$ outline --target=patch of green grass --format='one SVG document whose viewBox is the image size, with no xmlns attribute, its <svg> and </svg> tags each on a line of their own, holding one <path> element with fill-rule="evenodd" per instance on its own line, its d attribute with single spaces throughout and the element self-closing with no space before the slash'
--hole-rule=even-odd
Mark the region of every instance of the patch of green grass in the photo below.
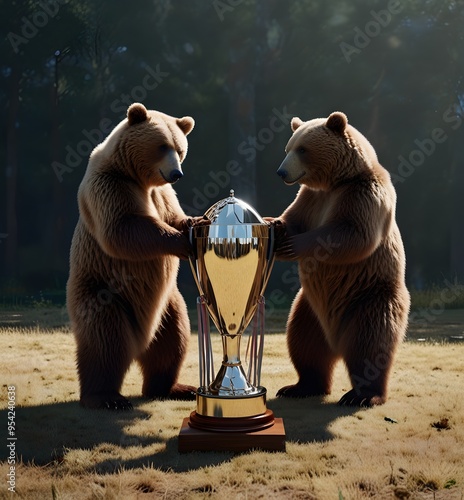
<svg viewBox="0 0 464 500">
<path fill-rule="evenodd" d="M 20 309 L 29 308 L 36 309 L 45 308 L 53 306 L 63 306 L 66 301 L 65 290 L 40 290 L 33 294 L 20 293 L 22 291 L 12 292 L 4 289 L 0 291 L 0 311 L 7 309 Z"/>
<path fill-rule="evenodd" d="M 446 481 L 444 485 L 444 488 L 447 489 L 454 488 L 452 487 L 456 486 L 457 482 L 455 479 L 451 479 L 447 481 Z"/>
<path fill-rule="evenodd" d="M 411 299 L 411 310 L 429 309 L 431 310 L 446 309 L 464 309 L 464 285 L 460 284 L 456 281 L 452 282 L 448 280 L 444 280 L 443 284 L 437 285 L 433 285 L 426 289 L 420 290 L 410 289 Z"/>
</svg>

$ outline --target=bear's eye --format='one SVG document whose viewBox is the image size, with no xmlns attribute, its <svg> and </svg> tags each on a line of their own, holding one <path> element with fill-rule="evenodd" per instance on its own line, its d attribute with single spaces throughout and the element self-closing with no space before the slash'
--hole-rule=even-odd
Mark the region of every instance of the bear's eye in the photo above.
<svg viewBox="0 0 464 500">
<path fill-rule="evenodd" d="M 300 154 L 301 154 L 301 155 L 306 153 L 306 148 L 305 148 L 301 146 L 297 148 L 297 153 Z"/>
<path fill-rule="evenodd" d="M 165 153 L 168 152 L 169 148 L 170 147 L 166 144 L 161 144 L 158 148 L 161 153 Z"/>
</svg>

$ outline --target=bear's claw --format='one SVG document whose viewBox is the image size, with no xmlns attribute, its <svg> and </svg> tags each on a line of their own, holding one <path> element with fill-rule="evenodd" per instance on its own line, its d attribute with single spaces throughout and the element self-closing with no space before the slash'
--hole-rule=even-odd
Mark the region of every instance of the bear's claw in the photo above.
<svg viewBox="0 0 464 500">
<path fill-rule="evenodd" d="M 196 399 L 196 387 L 187 385 L 179 384 L 175 384 L 167 394 L 154 391 L 148 392 L 144 392 L 143 395 L 154 400 L 156 399 L 163 400 L 178 400 L 191 401 Z"/>
<path fill-rule="evenodd" d="M 128 411 L 133 410 L 133 407 L 129 400 L 120 400 L 116 401 L 112 400 L 114 401 L 106 401 L 105 404 L 105 409 L 106 409 L 114 411 Z"/>
<path fill-rule="evenodd" d="M 169 399 L 178 400 L 184 400 L 188 401 L 196 399 L 196 388 L 192 386 L 180 384 L 176 384 L 171 390 L 168 397 Z"/>
<path fill-rule="evenodd" d="M 101 409 L 115 411 L 124 411 L 133 409 L 131 402 L 120 394 L 107 394 L 101 393 L 92 395 L 82 396 L 80 400 L 80 404 L 85 408 L 92 409 Z"/>
<path fill-rule="evenodd" d="M 358 393 L 353 389 L 342 396 L 337 405 L 345 406 L 371 407 L 384 404 L 386 399 L 385 397 L 377 394 L 369 393 Z"/>
<path fill-rule="evenodd" d="M 278 397 L 302 398 L 325 395 L 329 393 L 323 390 L 297 383 L 298 384 L 285 386 L 280 389 L 279 390 L 276 395 Z"/>
</svg>

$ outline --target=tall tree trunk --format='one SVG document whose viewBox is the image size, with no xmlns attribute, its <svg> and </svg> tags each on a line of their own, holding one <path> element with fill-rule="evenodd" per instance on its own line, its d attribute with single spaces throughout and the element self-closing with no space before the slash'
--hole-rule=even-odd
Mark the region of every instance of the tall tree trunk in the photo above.
<svg viewBox="0 0 464 500">
<path fill-rule="evenodd" d="M 12 67 L 10 78 L 9 103 L 7 129 L 7 147 L 6 186 L 6 225 L 7 235 L 5 238 L 5 277 L 13 279 L 17 277 L 18 269 L 18 234 L 17 211 L 17 185 L 19 165 L 18 164 L 18 130 L 17 125 L 18 121 L 21 72 L 19 65 L 16 61 Z"/>
</svg>

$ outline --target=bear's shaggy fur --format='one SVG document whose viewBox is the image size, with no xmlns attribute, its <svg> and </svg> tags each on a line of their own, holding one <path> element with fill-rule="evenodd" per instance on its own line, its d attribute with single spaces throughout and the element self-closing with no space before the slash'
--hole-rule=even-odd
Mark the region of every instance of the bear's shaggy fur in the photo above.
<svg viewBox="0 0 464 500">
<path fill-rule="evenodd" d="M 73 237 L 70 256 L 70 274 L 67 286 L 67 305 L 77 345 L 77 365 L 80 384 L 80 402 L 84 407 L 95 408 L 128 409 L 132 404 L 120 394 L 124 376 L 133 360 L 139 361 L 143 376 L 143 396 L 150 397 L 192 398 L 195 388 L 177 384 L 178 373 L 186 351 L 190 330 L 185 302 L 177 289 L 178 258 L 187 258 L 191 248 L 185 230 L 191 222 L 181 208 L 171 184 L 182 176 L 181 164 L 187 153 L 187 135 L 195 125 L 191 117 L 175 118 L 156 111 L 148 111 L 142 104 L 134 103 L 128 109 L 127 116 L 92 153 L 78 193 L 80 217 Z"/>
<path fill-rule="evenodd" d="M 291 123 L 293 134 L 286 147 L 287 155 L 277 172 L 288 185 L 298 182 L 301 186 L 296 198 L 279 218 L 287 232 L 276 257 L 284 260 L 298 260 L 301 287 L 292 305 L 287 325 L 288 345 L 291 358 L 299 377 L 298 383 L 279 389 L 278 396 L 303 397 L 330 393 L 334 364 L 340 358 L 345 361 L 353 388 L 340 399 L 339 404 L 368 406 L 385 403 L 387 395 L 387 385 L 395 352 L 405 333 L 410 303 L 409 294 L 405 285 L 405 257 L 402 241 L 395 219 L 396 195 L 388 173 L 379 163 L 374 149 L 363 135 L 347 123 L 344 113 L 334 112 L 326 119 L 314 119 L 306 122 L 294 117 Z"/>
</svg>

